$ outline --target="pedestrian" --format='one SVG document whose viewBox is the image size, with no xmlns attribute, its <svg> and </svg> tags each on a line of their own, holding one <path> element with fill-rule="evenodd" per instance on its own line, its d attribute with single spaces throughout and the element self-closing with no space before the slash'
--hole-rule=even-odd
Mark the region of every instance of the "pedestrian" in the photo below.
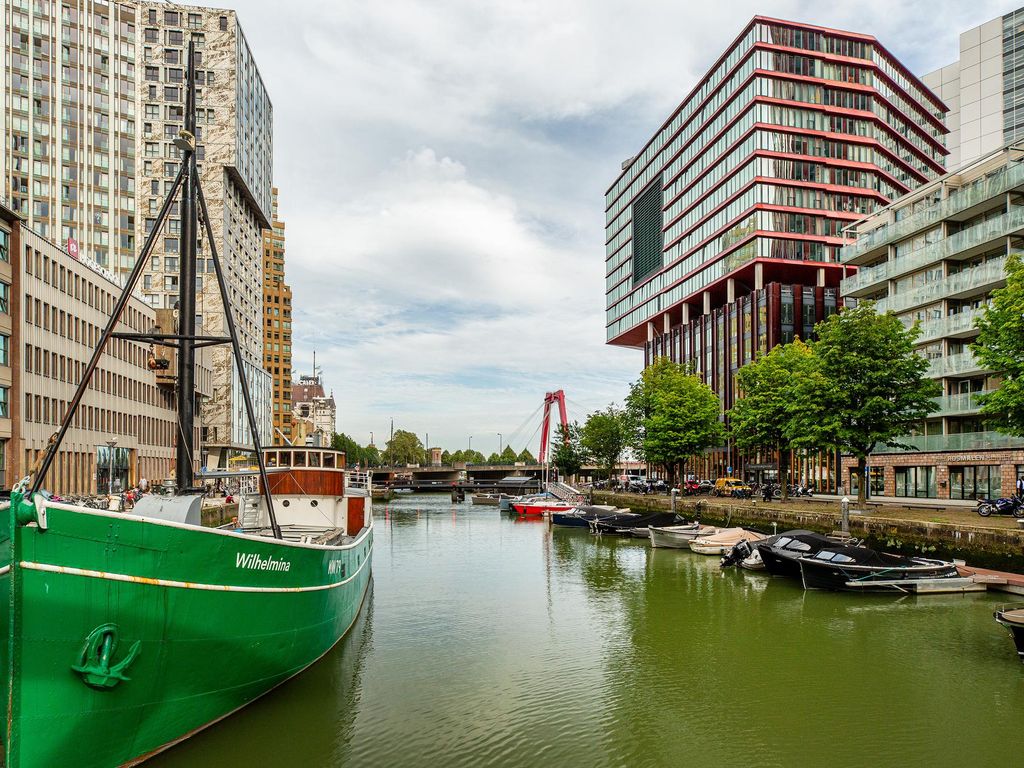
<svg viewBox="0 0 1024 768">
<path fill-rule="evenodd" d="M 1024 476 L 1018 476 L 1016 483 L 1016 494 L 1018 498 L 1024 498 Z"/>
</svg>

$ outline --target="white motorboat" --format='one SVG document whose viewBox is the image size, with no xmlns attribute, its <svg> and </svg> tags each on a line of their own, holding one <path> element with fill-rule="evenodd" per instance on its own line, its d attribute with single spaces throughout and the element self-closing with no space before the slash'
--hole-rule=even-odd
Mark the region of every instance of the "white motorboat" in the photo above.
<svg viewBox="0 0 1024 768">
<path fill-rule="evenodd" d="M 737 527 L 733 528 L 723 529 L 712 535 L 693 539 L 689 544 L 691 551 L 699 554 L 720 556 L 730 552 L 739 541 L 744 540 L 752 542 L 762 540 L 767 537 L 763 534 Z"/>
<path fill-rule="evenodd" d="M 676 548 L 685 549 L 689 547 L 689 542 L 698 537 L 709 536 L 721 530 L 714 526 L 702 525 L 698 523 L 689 524 L 663 527 L 650 526 L 648 530 L 651 541 L 652 547 Z"/>
</svg>

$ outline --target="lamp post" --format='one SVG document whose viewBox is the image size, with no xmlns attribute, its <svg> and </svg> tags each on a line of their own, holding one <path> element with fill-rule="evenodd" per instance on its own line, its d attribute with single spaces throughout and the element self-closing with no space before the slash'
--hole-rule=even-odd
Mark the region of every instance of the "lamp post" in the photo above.
<svg viewBox="0 0 1024 768">
<path fill-rule="evenodd" d="M 113 438 L 105 442 L 109 450 L 108 473 L 108 496 L 113 496 L 113 481 L 114 459 L 114 450 L 117 444 L 117 438 Z"/>
<path fill-rule="evenodd" d="M 502 433 L 497 433 L 497 434 L 499 438 L 499 449 L 498 453 L 500 459 L 501 456 L 503 447 L 503 438 Z"/>
<path fill-rule="evenodd" d="M 470 435 L 469 438 L 469 442 L 468 449 L 467 453 L 471 453 L 472 449 L 472 435 Z"/>
<path fill-rule="evenodd" d="M 374 438 L 373 431 L 370 431 L 370 445 L 372 446 L 374 443 Z"/>
</svg>

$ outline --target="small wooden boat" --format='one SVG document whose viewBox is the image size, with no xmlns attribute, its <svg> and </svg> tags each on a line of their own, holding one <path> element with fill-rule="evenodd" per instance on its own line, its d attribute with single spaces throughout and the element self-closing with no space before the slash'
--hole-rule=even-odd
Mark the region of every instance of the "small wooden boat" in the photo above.
<svg viewBox="0 0 1024 768">
<path fill-rule="evenodd" d="M 767 538 L 764 534 L 737 527 L 722 530 L 712 535 L 693 539 L 689 544 L 691 550 L 697 554 L 712 555 L 723 555 L 729 552 L 738 543 L 742 540 L 753 541 L 760 541 Z"/>
<path fill-rule="evenodd" d="M 822 549 L 813 555 L 799 558 L 802 578 L 805 589 L 822 589 L 844 591 L 887 591 L 903 593 L 917 591 L 915 582 L 932 582 L 943 579 L 961 579 L 955 563 L 939 560 L 904 556 L 876 551 L 862 546 L 844 546 L 834 545 Z"/>
<path fill-rule="evenodd" d="M 1007 628 L 1013 638 L 1019 659 L 1024 663 L 1024 605 L 1020 604 L 1003 606 L 994 612 L 993 616 L 998 623 Z"/>
<path fill-rule="evenodd" d="M 689 549 L 689 542 L 696 538 L 713 535 L 722 529 L 715 526 L 703 525 L 696 522 L 673 526 L 661 527 L 649 526 L 648 530 L 651 541 L 652 547 L 676 548 L 681 549 Z"/>
</svg>

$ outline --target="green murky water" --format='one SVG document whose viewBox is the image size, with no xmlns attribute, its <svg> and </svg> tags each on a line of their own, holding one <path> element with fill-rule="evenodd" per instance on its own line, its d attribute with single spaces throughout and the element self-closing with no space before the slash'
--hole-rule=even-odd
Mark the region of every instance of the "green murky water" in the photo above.
<svg viewBox="0 0 1024 768">
<path fill-rule="evenodd" d="M 545 522 L 520 522 L 489 507 L 452 506 L 446 496 L 417 496 L 378 506 L 372 593 L 350 635 L 324 661 L 262 700 L 152 761 L 161 768 L 250 766 L 473 766 L 900 766 L 1024 766 L 1016 736 L 1024 718 L 1024 672 L 1007 633 L 990 618 L 1001 598 L 983 595 L 908 597 L 805 593 L 797 582 L 719 568 L 717 560 L 674 550 L 652 550 L 644 541 L 590 536 L 586 531 L 550 529 Z"/>
</svg>

